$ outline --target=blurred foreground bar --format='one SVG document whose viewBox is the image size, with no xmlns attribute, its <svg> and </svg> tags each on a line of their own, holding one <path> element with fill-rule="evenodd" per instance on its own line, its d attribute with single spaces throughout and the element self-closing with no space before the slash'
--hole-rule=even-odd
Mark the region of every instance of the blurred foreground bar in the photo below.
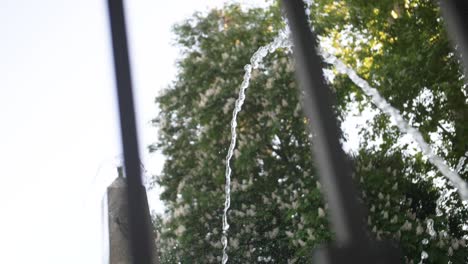
<svg viewBox="0 0 468 264">
<path fill-rule="evenodd" d="M 316 50 L 317 41 L 310 28 L 305 12 L 303 0 L 283 0 L 282 4 L 287 16 L 292 35 L 294 56 L 296 66 L 295 70 L 300 89 L 299 93 L 302 100 L 304 113 L 309 120 L 309 129 L 313 134 L 313 156 L 318 168 L 320 179 L 324 187 L 325 197 L 329 204 L 330 212 L 330 219 L 335 236 L 334 245 L 321 248 L 314 252 L 314 263 L 342 264 L 347 263 L 374 264 L 391 264 L 402 263 L 397 250 L 385 243 L 377 243 L 369 238 L 362 206 L 358 203 L 358 198 L 351 174 L 351 170 L 339 141 L 339 129 L 332 107 L 333 103 L 331 91 L 324 80 L 322 68 L 323 64 Z"/>
<path fill-rule="evenodd" d="M 148 203 L 145 191 L 142 184 L 141 171 L 137 135 L 132 85 L 127 38 L 125 23 L 124 9 L 122 0 L 108 0 L 108 9 L 109 13 L 112 37 L 113 54 L 116 79 L 122 143 L 123 147 L 125 172 L 127 183 L 128 221 L 132 263 L 139 264 L 154 264 L 156 260 L 153 256 L 151 221 L 148 216 Z"/>
<path fill-rule="evenodd" d="M 442 13 L 446 22 L 448 28 L 448 32 L 456 45 L 456 49 L 461 57 L 463 63 L 464 69 L 465 79 L 468 83 L 468 15 L 468 0 L 441 0 L 440 2 Z"/>
</svg>

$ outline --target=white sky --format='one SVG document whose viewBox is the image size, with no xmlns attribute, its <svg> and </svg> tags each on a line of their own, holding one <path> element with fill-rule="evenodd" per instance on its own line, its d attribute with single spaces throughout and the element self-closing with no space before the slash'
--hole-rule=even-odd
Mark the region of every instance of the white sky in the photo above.
<svg viewBox="0 0 468 264">
<path fill-rule="evenodd" d="M 0 207 L 0 263 L 91 263 L 102 263 L 102 196 L 106 186 L 115 175 L 114 167 L 121 151 L 114 91 L 114 80 L 108 29 L 106 0 L 85 0 L 75 1 L 53 0 L 0 0 L 0 158 L 1 162 Z M 222 6 L 222 0 L 175 0 L 167 1 L 145 0 L 128 0 L 126 4 L 134 85 L 136 96 L 142 158 L 147 169 L 153 173 L 160 169 L 163 161 L 161 156 L 147 154 L 145 146 L 157 139 L 156 132 L 148 123 L 157 114 L 154 99 L 159 90 L 168 84 L 175 74 L 174 62 L 178 53 L 177 48 L 169 46 L 172 38 L 171 25 L 198 10 L 205 10 L 209 6 Z M 157 194 L 153 193 L 150 197 L 152 208 L 160 212 L 162 208 L 157 199 Z M 245 3 L 264 3 L 264 0 L 252 0 Z"/>
</svg>

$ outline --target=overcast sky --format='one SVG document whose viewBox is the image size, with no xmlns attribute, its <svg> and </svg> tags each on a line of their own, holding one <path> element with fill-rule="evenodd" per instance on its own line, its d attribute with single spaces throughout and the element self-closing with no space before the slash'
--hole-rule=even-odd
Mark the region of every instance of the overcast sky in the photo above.
<svg viewBox="0 0 468 264">
<path fill-rule="evenodd" d="M 1 162 L 0 187 L 0 263 L 43 263 L 47 264 L 64 263 L 102 263 L 103 256 L 102 225 L 102 197 L 107 184 L 115 177 L 115 166 L 118 162 L 121 151 L 115 100 L 113 71 L 105 0 L 66 1 L 62 0 L 0 0 L 0 158 Z M 130 0 L 126 2 L 134 83 L 136 94 L 141 150 L 144 163 L 151 174 L 160 170 L 163 161 L 162 157 L 147 154 L 144 147 L 157 139 L 156 131 L 148 124 L 157 112 L 154 102 L 155 95 L 173 79 L 175 72 L 174 63 L 179 51 L 170 45 L 172 37 L 171 26 L 194 12 L 223 4 L 221 0 L 175 0 L 167 1 L 145 0 Z M 162 208 L 157 199 L 157 194 L 153 193 L 150 201 L 152 208 L 160 212 Z M 242 2 L 264 3 L 264 0 L 251 0 Z"/>
</svg>

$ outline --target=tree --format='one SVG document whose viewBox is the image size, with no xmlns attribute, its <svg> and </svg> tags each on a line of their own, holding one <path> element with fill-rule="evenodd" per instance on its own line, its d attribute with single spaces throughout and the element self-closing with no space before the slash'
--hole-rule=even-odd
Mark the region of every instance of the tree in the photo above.
<svg viewBox="0 0 468 264">
<path fill-rule="evenodd" d="M 222 209 L 224 198 L 224 158 L 229 142 L 231 113 L 243 74 L 243 67 L 257 48 L 270 42 L 283 26 L 278 4 L 272 4 L 269 8 L 243 10 L 239 5 L 229 5 L 220 10 L 213 10 L 205 15 L 198 13 L 175 28 L 178 44 L 183 51 L 177 80 L 156 100 L 162 111 L 154 121 L 159 128 L 161 140 L 149 149 L 160 149 L 167 158 L 162 174 L 156 180 L 165 189 L 161 197 L 166 203 L 167 211 L 166 219 L 159 220 L 163 263 L 212 263 L 220 261 L 221 253 L 220 237 Z M 229 249 L 230 263 L 274 262 L 309 263 L 311 249 L 334 238 L 325 215 L 327 206 L 323 199 L 310 152 L 311 137 L 305 127 L 306 122 L 314 122 L 303 117 L 298 101 L 292 63 L 286 50 L 280 49 L 267 57 L 259 70 L 254 70 L 246 102 L 238 120 L 238 145 L 233 163 L 232 203 L 230 213 Z M 427 251 L 435 262 L 445 258 L 455 262 L 466 259 L 467 254 L 459 248 L 466 247 L 462 222 L 467 213 L 456 195 L 447 196 L 451 205 L 440 209 L 437 202 L 444 188 L 436 187 L 426 176 L 434 171 L 419 154 L 411 156 L 398 141 L 399 135 L 384 116 L 379 114 L 363 134 L 370 137 L 383 137 L 385 141 L 377 147 L 363 144 L 359 153 L 352 157 L 356 165 L 356 177 L 363 190 L 363 200 L 369 207 L 368 225 L 377 238 L 391 237 L 399 241 L 408 260 L 418 261 L 423 250 Z M 312 18 L 314 25 L 322 40 L 331 42 L 345 61 L 358 69 L 359 73 L 371 81 L 396 106 L 406 105 L 419 95 L 417 90 L 426 87 L 430 94 L 438 94 L 418 75 L 395 78 L 403 68 L 395 63 L 386 64 L 397 58 L 403 62 L 406 53 L 417 57 L 417 50 L 409 39 L 404 43 L 413 49 L 390 47 L 405 29 L 420 19 L 417 15 L 408 15 L 409 22 L 398 24 L 373 15 L 376 7 L 382 9 L 389 4 L 384 0 L 373 7 L 364 1 L 337 2 L 321 0 L 314 3 Z M 445 119 L 458 124 L 451 112 L 463 113 L 465 104 L 449 102 L 443 112 L 419 107 L 405 107 L 404 114 L 417 120 L 438 120 L 420 126 L 426 137 Z M 344 76 L 337 75 L 331 84 L 338 100 L 337 114 L 343 119 L 350 102 L 358 102 L 362 109 L 372 107 L 356 87 Z M 456 87 L 461 87 L 457 61 L 453 58 L 443 72 L 432 71 L 431 81 L 446 80 Z M 463 139 L 463 134 L 456 136 L 444 136 L 439 146 L 442 154 L 446 150 L 445 158 L 453 163 L 467 147 L 455 153 L 452 145 Z M 421 10 L 404 12 L 422 12 L 427 20 L 437 19 L 432 6 L 419 5 Z M 374 40 L 375 35 L 388 30 L 385 23 L 393 23 L 395 34 Z M 427 223 L 434 223 L 439 240 L 426 232 Z M 340 36 L 353 36 L 346 47 L 340 45 Z M 445 40 L 435 52 L 444 56 L 441 50 L 450 51 Z M 433 24 L 424 24 L 421 30 L 431 32 Z M 406 85 L 415 83 L 413 92 L 406 93 Z M 372 52 L 377 46 L 381 51 L 377 55 Z M 390 90 L 387 84 L 398 82 Z M 434 56 L 433 61 L 444 60 Z M 449 246 L 453 252 L 448 257 Z M 420 243 L 428 237 L 428 243 Z"/>
</svg>

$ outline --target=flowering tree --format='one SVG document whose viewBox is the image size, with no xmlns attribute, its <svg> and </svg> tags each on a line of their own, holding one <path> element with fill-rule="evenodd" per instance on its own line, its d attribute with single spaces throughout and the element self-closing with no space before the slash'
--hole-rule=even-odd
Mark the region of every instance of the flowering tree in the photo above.
<svg viewBox="0 0 468 264">
<path fill-rule="evenodd" d="M 155 179 L 164 189 L 161 198 L 166 202 L 167 212 L 163 217 L 157 217 L 162 263 L 219 263 L 221 259 L 221 220 L 224 197 L 224 159 L 229 143 L 231 113 L 243 74 L 243 68 L 257 48 L 270 42 L 283 26 L 277 3 L 268 8 L 243 10 L 239 5 L 232 5 L 204 14 L 199 13 L 175 27 L 177 42 L 182 51 L 177 79 L 157 100 L 161 112 L 154 122 L 160 132 L 160 141 L 149 148 L 162 150 L 167 159 L 162 174 Z M 312 249 L 333 239 L 326 216 L 328 206 L 323 200 L 310 149 L 313 139 L 306 129 L 307 120 L 302 114 L 293 73 L 294 69 L 287 50 L 279 49 L 267 57 L 259 69 L 254 70 L 244 106 L 238 121 L 238 143 L 233 162 L 232 201 L 229 213 L 229 249 L 230 263 L 274 262 L 309 263 Z M 378 239 L 391 238 L 400 245 L 408 261 L 418 262 L 425 251 L 432 263 L 451 262 L 460 263 L 467 259 L 466 246 L 466 208 L 450 188 L 439 186 L 433 182 L 440 177 L 419 153 L 411 153 L 406 145 L 400 143 L 400 136 L 383 115 L 376 115 L 367 128 L 362 130 L 362 135 L 368 138 L 350 158 L 355 164 L 355 178 L 362 188 L 362 199 L 369 209 L 368 225 L 372 236 Z M 398 107 L 418 99 L 419 92 L 405 93 L 404 84 L 419 83 L 420 75 L 408 76 L 397 86 L 388 89 L 386 75 L 391 76 L 389 72 L 405 69 L 389 62 L 396 57 L 403 61 L 406 50 L 392 48 L 390 38 L 405 38 L 399 35 L 373 40 L 380 27 L 378 18 L 366 32 L 358 17 L 370 14 L 351 11 L 358 7 L 367 12 L 367 4 L 361 1 L 338 2 L 321 0 L 316 2 L 313 8 L 312 19 L 322 42 L 374 83 Z M 330 83 L 338 99 L 337 114 L 343 122 L 350 105 L 357 105 L 363 110 L 373 107 L 344 76 L 335 75 L 330 65 Z M 441 120 L 452 116 L 424 110 L 416 104 L 404 109 L 405 116 L 416 121 L 428 117 Z M 452 65 L 432 80 L 451 80 L 453 87 L 462 87 L 455 59 L 448 57 L 446 63 Z M 442 135 L 442 140 L 437 140 L 439 149 L 449 161 L 461 156 L 462 150 L 453 155 L 449 138 Z M 420 126 L 425 136 L 429 137 L 434 130 L 435 122 Z M 422 11 L 429 9 L 426 19 L 438 19 L 433 7 L 421 6 Z M 415 12 L 406 23 L 420 23 L 415 10 L 409 9 L 404 12 Z M 437 90 L 432 90 L 432 86 L 421 86 L 438 99 Z M 464 104 L 455 104 L 454 110 L 463 111 Z M 439 44 L 449 51 L 447 42 L 441 39 Z M 387 5 L 384 1 L 374 8 L 382 8 Z M 428 24 L 420 30 L 432 30 Z M 347 43 L 343 43 L 342 35 L 348 37 Z M 380 51 L 375 59 L 372 50 Z M 446 122 L 459 123 L 454 118 Z"/>
</svg>

